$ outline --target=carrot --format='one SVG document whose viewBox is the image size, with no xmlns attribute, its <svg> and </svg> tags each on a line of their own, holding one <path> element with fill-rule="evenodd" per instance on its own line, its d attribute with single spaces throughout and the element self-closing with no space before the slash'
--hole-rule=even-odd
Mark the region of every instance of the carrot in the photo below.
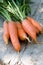
<svg viewBox="0 0 43 65">
<path fill-rule="evenodd" d="M 16 51 L 20 51 L 20 43 L 18 39 L 17 30 L 15 23 L 16 22 L 11 21 L 10 23 L 9 21 L 9 32 L 12 44 Z"/>
<path fill-rule="evenodd" d="M 27 39 L 29 41 L 30 43 L 30 41 L 25 32 L 23 29 L 22 24 L 20 22 L 16 22 L 16 24 L 18 32 L 18 38 L 19 36 L 20 40 L 22 40 L 22 41 Z"/>
<path fill-rule="evenodd" d="M 30 21 L 29 23 L 27 19 L 24 19 L 22 22 L 23 29 L 24 29 L 27 34 L 31 37 L 34 42 L 38 44 L 43 43 L 43 42 L 39 41 L 37 41 L 36 36 L 36 30 L 35 32 L 30 23 Z"/>
<path fill-rule="evenodd" d="M 23 28 L 28 35 L 32 38 L 32 40 L 36 41 L 36 30 L 35 32 L 31 24 L 30 25 L 30 21 L 29 23 L 27 19 L 26 19 L 22 21 L 22 24 Z"/>
<path fill-rule="evenodd" d="M 6 44 L 8 44 L 9 36 L 8 24 L 6 21 L 4 21 L 3 26 L 4 31 L 3 35 L 3 39 Z"/>
<path fill-rule="evenodd" d="M 36 27 L 32 26 L 35 28 L 36 32 L 36 34 L 39 34 L 39 31 Z"/>
<path fill-rule="evenodd" d="M 34 26 L 30 21 L 31 20 L 27 19 L 28 21 L 36 32 L 37 35 L 39 32 L 39 30 L 35 27 Z"/>
<path fill-rule="evenodd" d="M 30 22 L 31 23 L 36 32 L 37 35 L 39 32 L 39 31 L 32 23 L 28 18 L 27 16 L 28 22 Z"/>
<path fill-rule="evenodd" d="M 29 19 L 27 20 L 31 20 L 30 21 L 34 26 L 35 27 L 41 32 L 42 32 L 42 27 L 37 21 L 30 17 L 26 17 Z"/>
</svg>

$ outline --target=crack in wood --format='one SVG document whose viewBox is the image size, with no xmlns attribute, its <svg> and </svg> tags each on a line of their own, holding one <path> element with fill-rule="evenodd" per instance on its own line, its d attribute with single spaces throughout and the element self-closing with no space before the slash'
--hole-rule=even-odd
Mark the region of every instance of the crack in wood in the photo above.
<svg viewBox="0 0 43 65">
<path fill-rule="evenodd" d="M 10 64 L 11 60 L 7 63 Z"/>
<path fill-rule="evenodd" d="M 17 62 L 13 65 L 23 65 L 25 64 L 21 61 Z"/>
<path fill-rule="evenodd" d="M 23 51 L 23 53 L 24 53 L 27 47 L 27 45 L 26 43 Z"/>
<path fill-rule="evenodd" d="M 20 52 L 18 52 L 18 61 L 13 65 L 24 65 L 22 61 L 21 60 Z"/>
<path fill-rule="evenodd" d="M 0 65 L 6 65 L 1 59 L 0 60 Z"/>
</svg>

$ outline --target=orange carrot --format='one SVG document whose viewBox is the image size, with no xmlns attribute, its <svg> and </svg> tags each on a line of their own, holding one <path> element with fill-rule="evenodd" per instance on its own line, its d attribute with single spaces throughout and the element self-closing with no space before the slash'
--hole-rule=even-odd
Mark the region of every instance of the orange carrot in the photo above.
<svg viewBox="0 0 43 65">
<path fill-rule="evenodd" d="M 6 21 L 4 21 L 3 26 L 4 31 L 3 35 L 3 39 L 6 44 L 8 44 L 9 36 L 8 24 Z"/>
<path fill-rule="evenodd" d="M 9 21 L 9 32 L 12 44 L 16 51 L 20 51 L 20 43 L 18 39 L 17 30 L 15 23 L 16 22 L 11 21 L 10 23 Z"/>
<path fill-rule="evenodd" d="M 37 35 L 39 32 L 39 30 L 33 25 L 29 19 L 28 18 L 28 23 L 29 21 L 35 30 Z"/>
<path fill-rule="evenodd" d="M 39 32 L 39 30 L 35 27 L 34 26 L 30 21 L 31 20 L 27 19 L 28 21 L 36 32 L 37 35 Z"/>
<path fill-rule="evenodd" d="M 34 26 L 35 27 L 41 32 L 42 32 L 42 27 L 37 21 L 30 17 L 27 17 L 28 19 Z"/>
<path fill-rule="evenodd" d="M 25 32 L 23 29 L 22 24 L 20 22 L 16 22 L 16 24 L 18 32 L 18 36 L 20 39 L 21 40 L 26 40 L 27 39 L 30 43 L 30 41 Z"/>
<path fill-rule="evenodd" d="M 36 31 L 35 31 L 30 23 L 30 21 L 29 23 L 27 19 L 26 19 L 22 21 L 22 24 L 23 28 L 28 35 L 32 38 L 32 40 L 36 41 Z"/>
<path fill-rule="evenodd" d="M 34 27 L 36 31 L 36 34 L 39 34 L 39 30 L 35 27 Z"/>
</svg>

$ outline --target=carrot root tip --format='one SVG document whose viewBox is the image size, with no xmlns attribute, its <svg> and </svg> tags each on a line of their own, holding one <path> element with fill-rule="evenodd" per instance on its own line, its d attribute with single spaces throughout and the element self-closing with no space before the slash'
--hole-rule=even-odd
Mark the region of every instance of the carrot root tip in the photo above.
<svg viewBox="0 0 43 65">
<path fill-rule="evenodd" d="M 42 44 L 43 42 L 41 41 L 34 41 L 38 44 Z"/>
<path fill-rule="evenodd" d="M 8 39 L 6 38 L 4 39 L 3 39 L 6 45 L 8 44 Z"/>
<path fill-rule="evenodd" d="M 5 40 L 5 44 L 7 45 L 8 44 L 8 40 Z"/>
<path fill-rule="evenodd" d="M 41 33 L 43 34 L 43 27 Z"/>
<path fill-rule="evenodd" d="M 21 58 L 19 50 L 18 53 L 18 60 L 22 59 Z"/>
<path fill-rule="evenodd" d="M 29 41 L 27 42 L 31 42 L 29 38 L 27 36 L 26 39 Z"/>
</svg>

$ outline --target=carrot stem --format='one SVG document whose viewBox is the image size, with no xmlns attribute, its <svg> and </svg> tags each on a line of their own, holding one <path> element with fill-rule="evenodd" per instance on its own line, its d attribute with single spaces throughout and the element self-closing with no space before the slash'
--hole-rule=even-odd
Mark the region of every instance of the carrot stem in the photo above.
<svg viewBox="0 0 43 65">
<path fill-rule="evenodd" d="M 14 1 L 15 0 L 12 0 L 12 1 L 16 8 L 22 19 L 23 19 L 23 17 L 19 9 L 19 8 Z"/>
</svg>

